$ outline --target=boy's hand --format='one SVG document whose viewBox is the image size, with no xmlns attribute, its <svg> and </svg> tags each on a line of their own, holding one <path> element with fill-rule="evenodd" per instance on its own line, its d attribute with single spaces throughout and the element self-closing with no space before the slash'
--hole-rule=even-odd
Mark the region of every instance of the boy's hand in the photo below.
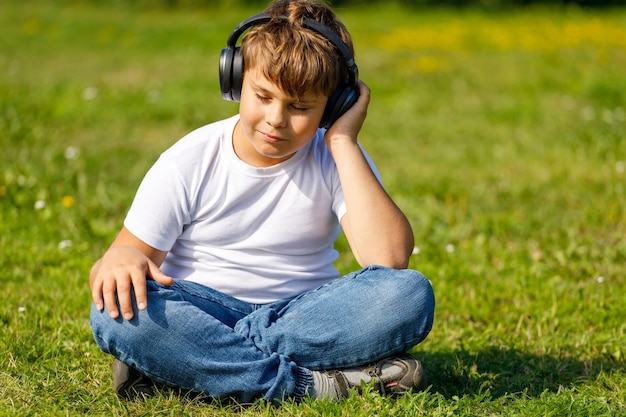
<svg viewBox="0 0 626 417">
<path fill-rule="evenodd" d="M 360 96 L 353 106 L 330 126 L 325 135 L 325 139 L 327 146 L 331 147 L 333 142 L 343 140 L 349 140 L 356 143 L 358 133 L 361 129 L 367 114 L 367 110 L 370 100 L 370 90 L 365 83 L 359 80 L 358 85 Z"/>
<path fill-rule="evenodd" d="M 138 310 L 144 310 L 147 306 L 146 281 L 147 277 L 164 285 L 173 285 L 173 278 L 166 276 L 152 260 L 136 247 L 128 245 L 120 245 L 111 247 L 99 261 L 93 267 L 90 276 L 90 283 L 93 300 L 98 310 L 102 311 L 106 307 L 111 318 L 119 318 L 118 301 L 121 313 L 127 321 L 134 317 L 131 299 L 131 289 L 134 289 Z"/>
</svg>

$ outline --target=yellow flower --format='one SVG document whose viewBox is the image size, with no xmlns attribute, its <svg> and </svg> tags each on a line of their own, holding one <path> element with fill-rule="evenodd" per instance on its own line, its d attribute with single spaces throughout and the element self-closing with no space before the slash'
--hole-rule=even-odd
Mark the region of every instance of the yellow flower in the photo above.
<svg viewBox="0 0 626 417">
<path fill-rule="evenodd" d="M 66 195 L 62 197 L 61 203 L 64 208 L 68 208 L 72 207 L 75 203 L 75 201 L 74 197 L 69 195 Z"/>
</svg>

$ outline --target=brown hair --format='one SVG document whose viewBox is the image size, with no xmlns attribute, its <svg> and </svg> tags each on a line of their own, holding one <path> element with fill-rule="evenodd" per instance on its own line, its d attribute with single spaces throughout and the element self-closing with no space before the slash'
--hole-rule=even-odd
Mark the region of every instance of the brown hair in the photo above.
<svg viewBox="0 0 626 417">
<path fill-rule="evenodd" d="M 270 21 L 253 27 L 243 38 L 241 49 L 245 65 L 245 71 L 254 68 L 260 70 L 265 77 L 276 84 L 281 90 L 294 97 L 301 97 L 308 93 L 330 96 L 340 83 L 347 78 L 347 68 L 343 57 L 333 44 L 322 35 L 303 26 L 303 21 L 307 18 L 315 20 L 325 25 L 340 37 L 353 54 L 353 45 L 348 31 L 328 5 L 320 2 L 301 0 L 277 0 L 264 11 L 271 17 Z"/>
</svg>

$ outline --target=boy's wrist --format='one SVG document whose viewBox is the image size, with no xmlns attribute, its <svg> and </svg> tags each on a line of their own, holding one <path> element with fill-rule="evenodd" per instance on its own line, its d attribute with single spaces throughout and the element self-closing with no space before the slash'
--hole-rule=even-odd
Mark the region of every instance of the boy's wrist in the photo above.
<svg viewBox="0 0 626 417">
<path fill-rule="evenodd" d="M 331 136 L 327 136 L 325 139 L 327 146 L 332 154 L 346 150 L 353 150 L 354 148 L 358 148 L 356 135 L 353 137 L 349 135 L 339 134 L 335 134 Z"/>
</svg>

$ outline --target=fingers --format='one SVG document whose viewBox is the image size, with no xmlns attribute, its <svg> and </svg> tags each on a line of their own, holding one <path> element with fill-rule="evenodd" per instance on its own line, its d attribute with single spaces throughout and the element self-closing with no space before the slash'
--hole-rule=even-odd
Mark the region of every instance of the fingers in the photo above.
<svg viewBox="0 0 626 417">
<path fill-rule="evenodd" d="M 355 104 L 356 109 L 358 109 L 359 114 L 361 118 L 365 119 L 370 101 L 371 91 L 367 85 L 363 81 L 359 81 L 358 85 L 360 93 L 359 98 Z M 362 119 L 360 123 L 362 124 Z"/>
<path fill-rule="evenodd" d="M 133 316 L 133 312 L 131 296 L 131 290 L 132 286 L 130 281 L 127 279 L 121 279 L 116 282 L 117 300 L 123 317 L 127 320 L 131 320 Z M 114 313 L 109 304 L 113 304 L 113 308 L 115 308 L 115 294 L 108 293 L 112 300 L 107 301 L 107 293 L 105 293 L 105 302 L 112 318 L 118 318 L 120 313 L 117 311 Z"/>
<path fill-rule="evenodd" d="M 354 107 L 356 111 L 360 113 L 367 112 L 367 108 L 370 102 L 371 90 L 363 81 L 359 80 L 357 86 L 359 90 L 359 96 L 353 107 Z"/>
<path fill-rule="evenodd" d="M 142 274 L 136 274 L 132 276 L 132 284 L 134 289 L 137 306 L 138 310 L 145 310 L 147 307 L 147 302 L 146 279 L 145 274 L 141 273 Z M 120 301 L 120 306 L 124 314 L 124 318 L 128 320 L 132 319 L 133 316 L 132 305 L 128 306 L 130 308 L 127 312 L 122 306 Z"/>
<path fill-rule="evenodd" d="M 102 297 L 104 301 L 104 305 L 109 313 L 109 316 L 114 319 L 118 318 L 121 314 L 124 319 L 131 320 L 134 316 L 132 295 L 133 289 L 136 296 L 138 309 L 143 310 L 147 307 L 146 296 L 145 272 L 139 268 L 134 268 L 129 271 L 117 271 L 101 278 L 102 282 Z M 94 301 L 97 307 L 99 302 Z"/>
<path fill-rule="evenodd" d="M 137 304 L 137 308 L 140 310 L 145 310 L 147 306 L 146 276 L 159 283 L 168 286 L 173 284 L 174 279 L 166 275 L 150 260 L 147 261 L 147 271 L 143 273 L 143 271 L 136 273 L 131 276 Z M 126 319 L 126 312 L 122 306 L 122 310 Z M 130 311 L 130 316 L 132 319 L 132 308 Z"/>
<path fill-rule="evenodd" d="M 146 280 L 147 276 L 155 281 L 168 286 L 173 284 L 174 279 L 164 274 L 152 261 L 148 261 L 147 264 L 141 267 L 130 268 L 102 273 L 93 280 L 92 289 L 92 297 L 96 308 L 101 312 L 105 307 L 111 318 L 115 319 L 121 316 L 126 320 L 130 320 L 134 317 L 133 302 L 133 291 L 135 297 L 137 310 L 146 310 L 148 302 L 147 297 Z"/>
<path fill-rule="evenodd" d="M 358 85 L 360 95 L 355 104 L 349 109 L 328 128 L 325 138 L 328 142 L 337 139 L 349 138 L 354 142 L 356 142 L 358 133 L 360 131 L 366 117 L 370 99 L 370 88 L 363 82 L 359 80 Z"/>
<path fill-rule="evenodd" d="M 151 261 L 148 261 L 148 271 L 147 275 L 153 280 L 163 285 L 169 286 L 174 283 L 174 279 L 166 275 L 160 270 L 158 266 Z"/>
<path fill-rule="evenodd" d="M 119 317 L 119 313 L 117 305 L 117 297 L 119 286 L 116 281 L 114 277 L 107 279 L 102 279 L 102 295 L 104 302 L 104 306 L 109 313 L 109 316 L 114 319 Z"/>
<path fill-rule="evenodd" d="M 102 311 L 104 307 L 104 303 L 102 295 L 102 287 L 101 282 L 97 280 L 97 278 L 100 266 L 100 259 L 91 267 L 89 278 L 89 283 L 92 294 L 92 298 L 95 305 L 98 310 Z"/>
<path fill-rule="evenodd" d="M 93 281 L 91 291 L 92 289 L 92 298 L 95 305 L 98 310 L 101 311 L 104 309 L 104 305 L 103 294 L 102 286 L 100 281 Z"/>
<path fill-rule="evenodd" d="M 359 98 L 363 97 L 362 100 L 366 100 L 369 102 L 371 91 L 369 87 L 361 80 L 358 81 L 358 86 L 360 95 Z"/>
</svg>

